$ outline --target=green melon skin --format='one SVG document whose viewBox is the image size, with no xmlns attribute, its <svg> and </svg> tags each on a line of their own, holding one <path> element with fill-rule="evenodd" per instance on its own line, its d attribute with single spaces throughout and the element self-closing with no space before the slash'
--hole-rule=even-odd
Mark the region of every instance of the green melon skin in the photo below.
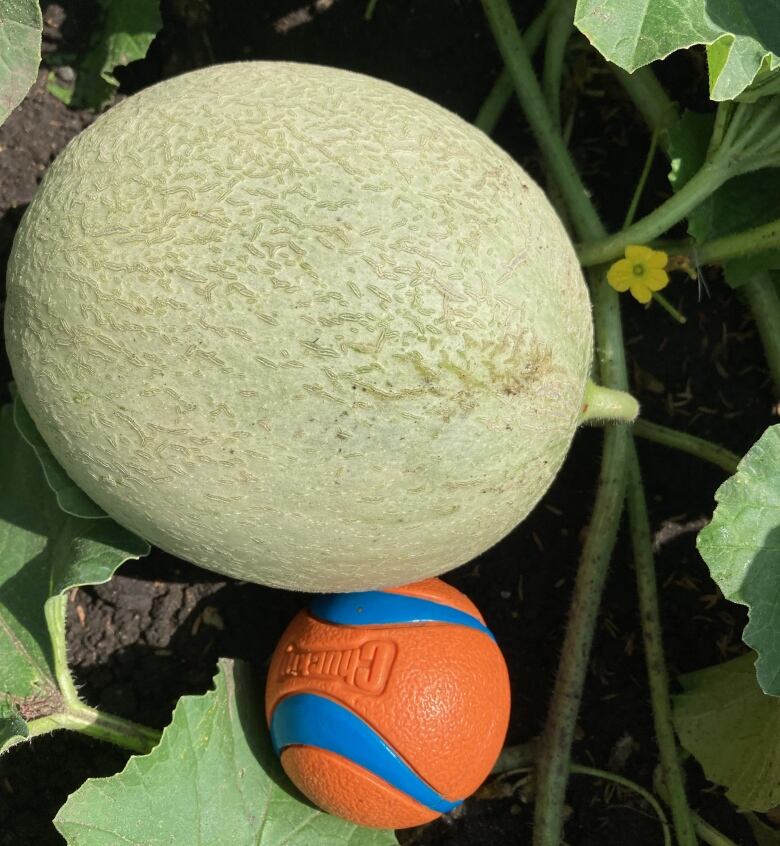
<svg viewBox="0 0 780 846">
<path fill-rule="evenodd" d="M 73 141 L 50 168 L 18 231 L 10 263 L 5 332 L 18 390 L 47 444 L 74 481 L 114 519 L 169 552 L 216 572 L 268 585 L 304 591 L 346 591 L 396 585 L 440 574 L 488 550 L 524 518 L 551 484 L 569 448 L 581 409 L 592 353 L 592 322 L 588 294 L 571 243 L 549 202 L 528 175 L 481 132 L 426 99 L 382 81 L 332 68 L 256 61 L 212 67 L 157 84 L 115 106 Z"/>
</svg>

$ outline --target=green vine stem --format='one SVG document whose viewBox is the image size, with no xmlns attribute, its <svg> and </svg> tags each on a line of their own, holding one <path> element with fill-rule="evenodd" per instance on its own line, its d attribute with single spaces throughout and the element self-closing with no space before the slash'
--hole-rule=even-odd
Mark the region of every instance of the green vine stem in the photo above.
<svg viewBox="0 0 780 846">
<path fill-rule="evenodd" d="M 737 844 L 719 831 L 694 812 L 691 811 L 691 817 L 695 831 L 700 839 L 709 846 L 741 846 L 741 844 Z M 656 769 L 654 777 L 654 787 L 658 795 L 664 802 L 669 803 L 669 797 L 667 788 L 660 770 Z"/>
<path fill-rule="evenodd" d="M 688 255 L 700 264 L 719 263 L 733 258 L 746 256 L 771 250 L 780 249 L 780 218 L 770 222 L 744 231 L 714 239 L 695 248 L 689 241 L 678 251 Z"/>
<path fill-rule="evenodd" d="M 640 177 L 637 183 L 623 223 L 623 229 L 629 226 L 633 223 L 640 200 L 644 191 L 655 156 L 658 142 L 658 131 L 652 131 L 651 140 Z"/>
<path fill-rule="evenodd" d="M 617 774 L 597 768 L 574 764 L 570 764 L 570 774 L 588 776 L 617 784 L 634 792 L 643 798 L 653 809 L 662 827 L 664 842 L 664 846 L 672 846 L 672 842 L 669 823 L 663 808 L 650 791 L 637 783 Z M 524 773 L 532 772 L 533 767 L 527 764 L 501 770 L 494 768 L 493 773 L 504 779 Z M 719 843 L 715 846 L 727 846 Z"/>
<path fill-rule="evenodd" d="M 81 705 L 67 662 L 67 654 L 65 633 L 66 629 L 67 600 L 65 594 L 58 594 L 48 599 L 44 605 L 44 612 L 50 641 L 52 648 L 53 667 L 55 678 L 64 702 L 68 707 Z"/>
<path fill-rule="evenodd" d="M 48 599 L 43 607 L 51 645 L 54 675 L 65 707 L 63 711 L 33 720 L 27 725 L 31 736 L 36 736 L 58 728 L 68 728 L 141 754 L 149 752 L 159 742 L 160 732 L 117 716 L 98 711 L 86 705 L 80 700 L 67 664 L 67 655 L 65 634 L 67 602 L 65 594 L 59 594 Z"/>
<path fill-rule="evenodd" d="M 514 89 L 509 73 L 504 69 L 497 79 L 487 97 L 484 101 L 474 121 L 475 126 L 488 135 L 492 134 L 500 118 L 511 99 Z"/>
<path fill-rule="evenodd" d="M 376 7 L 378 0 L 368 0 L 365 11 L 364 16 L 364 21 L 372 21 L 373 17 Z"/>
<path fill-rule="evenodd" d="M 780 398 L 780 284 L 767 271 L 756 273 L 754 280 L 741 287 L 758 327 L 776 394 Z M 696 263 L 707 264 L 780 248 L 780 218 L 766 224 L 710 241 L 696 248 L 689 243 L 679 250 L 673 244 L 664 248 L 671 254 L 675 252 L 689 255 Z M 635 98 L 635 103 L 642 113 L 654 134 L 666 126 L 669 100 L 658 83 L 634 89 L 625 86 L 631 97 L 648 96 L 654 98 L 654 102 L 641 104 Z M 728 105 L 720 103 L 710 147 L 720 149 L 735 132 L 748 121 L 752 114 L 749 104 Z M 776 115 L 777 109 L 765 107 L 762 114 L 765 120 L 768 116 Z M 645 68 L 645 76 L 655 78 L 653 72 Z"/>
<path fill-rule="evenodd" d="M 647 509 L 636 448 L 632 440 L 629 448 L 627 502 L 630 532 L 635 564 L 640 616 L 654 724 L 664 782 L 667 788 L 678 844 L 696 846 L 697 841 L 687 801 L 683 774 L 679 762 L 671 712 L 668 676 L 664 656 L 653 551 Z"/>
<path fill-rule="evenodd" d="M 507 747 L 503 749 L 499 758 L 490 773 L 496 775 L 503 774 L 511 770 L 515 770 L 528 768 L 529 770 L 533 768 L 538 749 L 538 739 L 532 739 L 526 743 Z"/>
<path fill-rule="evenodd" d="M 659 143 L 662 147 L 666 147 L 668 129 L 674 124 L 678 115 L 678 109 L 675 103 L 670 99 L 652 71 L 646 67 L 640 68 L 630 74 L 615 65 L 610 65 L 614 75 L 631 99 L 647 124 L 658 133 Z"/>
<path fill-rule="evenodd" d="M 716 829 L 699 816 L 695 814 L 692 815 L 696 832 L 700 839 L 709 846 L 737 846 L 739 845 Z"/>
<path fill-rule="evenodd" d="M 69 729 L 112 744 L 138 754 L 147 754 L 156 746 L 160 739 L 160 733 L 152 729 L 94 709 L 80 703 L 69 706 L 68 710 L 32 720 L 27 727 L 31 738 L 58 729 Z"/>
<path fill-rule="evenodd" d="M 680 190 L 659 206 L 652 212 L 629 227 L 597 241 L 581 244 L 578 250 L 579 258 L 584 267 L 606 263 L 622 256 L 627 246 L 638 244 L 647 244 L 656 239 L 686 216 L 734 174 L 719 151 L 713 159 L 705 163 L 700 169 Z"/>
<path fill-rule="evenodd" d="M 767 270 L 755 274 L 752 280 L 740 288 L 747 300 L 758 329 L 773 382 L 776 396 L 780 397 L 780 285 Z"/>
<path fill-rule="evenodd" d="M 606 430 L 598 490 L 591 522 L 579 565 L 560 663 L 538 759 L 534 838 L 534 846 L 558 846 L 562 835 L 564 798 L 569 769 L 569 757 L 598 611 L 625 495 L 627 460 L 632 439 L 624 426 L 613 426 Z M 543 101 L 543 97 L 506 0 L 482 0 L 486 15 L 504 60 L 512 75 L 517 95 L 555 181 L 560 186 L 579 237 L 592 240 L 603 238 L 605 231 Z M 601 380 L 606 387 L 625 391 L 628 382 L 617 294 L 609 288 L 602 272 L 593 275 L 592 286 L 597 357 Z M 682 828 L 680 846 L 695 846 L 695 839 L 687 838 Z"/>
<path fill-rule="evenodd" d="M 581 238 L 594 241 L 604 236 L 605 231 L 592 205 L 584 185 L 547 109 L 542 92 L 530 62 L 530 58 L 506 0 L 482 0 L 482 5 L 497 44 L 514 84 L 516 96 L 537 139 L 548 168 L 560 186 L 575 226 Z"/>
<path fill-rule="evenodd" d="M 514 87 L 511 76 L 506 68 L 504 68 L 495 83 L 479 111 L 474 124 L 489 136 L 494 131 L 495 127 L 513 95 Z M 553 8 L 552 4 L 548 3 L 527 28 L 522 37 L 529 55 L 533 56 L 540 46 L 544 37 Z"/>
<path fill-rule="evenodd" d="M 723 101 L 718 104 L 716 112 L 714 124 L 707 152 L 707 156 L 712 156 L 715 152 L 722 144 L 726 129 L 730 122 L 735 106 L 732 101 Z"/>
<path fill-rule="evenodd" d="M 653 442 L 687 453 L 714 464 L 720 467 L 730 474 L 735 474 L 740 457 L 736 454 L 719 445 L 713 443 L 705 439 L 640 418 L 635 421 L 633 428 L 634 435 Z"/>
<path fill-rule="evenodd" d="M 553 9 L 548 29 L 545 49 L 542 85 L 549 112 L 559 131 L 561 127 L 560 97 L 566 49 L 573 30 L 574 4 L 571 0 L 559 0 L 552 3 Z"/>
<path fill-rule="evenodd" d="M 630 227 L 594 242 L 581 244 L 579 251 L 580 260 L 585 267 L 607 262 L 619 257 L 628 245 L 650 243 L 686 216 L 726 181 L 735 176 L 768 167 L 780 165 L 780 105 L 773 102 L 766 104 L 760 102 L 756 104 L 738 103 L 722 133 L 722 137 L 715 150 L 698 171 L 682 188 L 648 215 Z"/>
</svg>

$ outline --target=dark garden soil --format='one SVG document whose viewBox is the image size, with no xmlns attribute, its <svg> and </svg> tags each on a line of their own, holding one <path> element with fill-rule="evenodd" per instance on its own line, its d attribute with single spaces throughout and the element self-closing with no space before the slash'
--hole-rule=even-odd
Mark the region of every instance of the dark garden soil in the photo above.
<svg viewBox="0 0 780 846">
<path fill-rule="evenodd" d="M 404 85 L 472 120 L 502 66 L 476 0 L 379 0 L 372 21 L 364 20 L 365 0 L 223 0 L 212 3 L 163 2 L 165 26 L 146 59 L 120 73 L 125 94 L 163 78 L 210 62 L 252 58 L 301 60 L 350 68 Z M 69 598 L 68 641 L 74 676 L 87 703 L 159 728 L 167 723 L 178 696 L 208 689 L 218 656 L 240 657 L 255 665 L 259 684 L 277 638 L 306 597 L 219 578 L 157 551 L 147 559 L 128 564 L 107 584 L 73 591 Z M 513 710 L 507 743 L 522 743 L 540 732 L 557 663 L 570 593 L 593 499 L 602 433 L 588 428 L 580 432 L 559 478 L 530 518 L 494 549 L 445 577 L 477 602 L 504 651 L 512 678 Z M 622 301 L 633 386 L 648 419 L 710 438 L 741 454 L 777 416 L 754 325 L 738 297 L 716 278 L 710 278 L 708 296 L 694 282 L 675 280 L 668 293 L 689 319 L 685 327 L 674 324 L 662 310 Z M 725 476 L 718 468 L 651 444 L 639 443 L 658 555 L 658 575 L 667 654 L 672 677 L 740 654 L 744 610 L 723 600 L 695 549 L 695 532 L 712 513 L 714 492 Z M 657 756 L 647 690 L 632 566 L 627 546 L 621 541 L 615 556 L 599 622 L 574 753 L 576 761 L 616 772 L 651 788 Z M 64 842 L 49 822 L 65 799 L 86 777 L 108 775 L 123 768 L 128 753 L 62 732 L 16 748 L 0 760 L 0 846 L 47 846 Z M 576 109 L 572 148 L 609 224 L 618 225 L 642 163 L 648 138 L 610 76 L 591 54 L 575 48 L 570 57 L 576 71 L 563 96 L 566 109 Z M 46 91 L 44 70 L 37 86 L 0 131 L 0 261 L 4 268 L 15 229 L 42 173 L 62 146 L 92 119 L 91 114 L 70 111 Z M 522 774 L 481 791 L 453 816 L 399 836 L 402 844 L 481 846 L 530 843 L 532 785 Z M 658 823 L 633 793 L 577 775 L 570 781 L 566 841 L 573 846 L 654 846 L 662 842 Z M 688 767 L 691 802 L 701 815 L 744 846 L 754 842 L 746 824 L 692 763 Z M 75 44 L 78 20 L 90 22 L 93 8 L 87 2 L 48 8 L 45 50 Z M 513 105 L 502 120 L 494 137 L 538 178 L 542 176 L 532 139 Z M 687 106 L 701 106 L 701 70 L 690 57 L 666 63 L 661 74 L 692 79 Z M 657 162 L 646 202 L 667 192 L 664 163 Z M 2 400 L 11 374 L 4 357 L 0 359 Z M 527 23 L 535 4 L 517 3 L 518 20 Z"/>
</svg>

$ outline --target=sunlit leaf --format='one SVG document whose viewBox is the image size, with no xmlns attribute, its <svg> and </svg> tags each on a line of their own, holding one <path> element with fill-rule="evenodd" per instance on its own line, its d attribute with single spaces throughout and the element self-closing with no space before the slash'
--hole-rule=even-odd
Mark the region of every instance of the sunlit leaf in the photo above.
<svg viewBox="0 0 780 846">
<path fill-rule="evenodd" d="M 726 598 L 749 606 L 749 622 L 743 633 L 743 640 L 760 654 L 756 667 L 758 683 L 767 694 L 780 697 L 780 424 L 768 428 L 740 462 L 736 474 L 723 483 L 714 496 L 718 504 L 711 523 L 698 534 L 697 547 Z"/>
<path fill-rule="evenodd" d="M 673 720 L 682 744 L 699 762 L 709 780 L 727 788 L 727 797 L 741 809 L 765 811 L 780 803 L 780 744 L 776 741 L 780 735 L 780 700 L 764 694 L 756 683 L 753 667 L 755 655 L 751 653 L 726 663 L 685 675 L 679 679 L 685 691 L 673 698 Z"/>
<path fill-rule="evenodd" d="M 0 124 L 4 122 L 12 111 L 22 100 L 36 79 L 41 56 L 42 17 L 39 3 L 35 0 L 0 0 Z"/>
<path fill-rule="evenodd" d="M 55 824 L 70 846 L 184 846 L 227 843 L 238 846 L 398 846 L 392 832 L 361 828 L 318 810 L 301 798 L 286 778 L 271 747 L 265 723 L 260 680 L 246 663 L 221 660 L 213 691 L 181 698 L 158 746 L 149 755 L 132 757 L 123 772 L 108 778 L 87 780 L 68 800 L 55 817 Z"/>
<path fill-rule="evenodd" d="M 711 97 L 715 100 L 731 100 L 748 93 L 748 100 L 774 91 L 774 72 L 780 65 L 780 0 L 691 0 L 684 2 L 669 0 L 578 0 L 574 22 L 605 58 L 630 72 L 679 50 L 698 45 L 707 45 Z"/>
<path fill-rule="evenodd" d="M 62 600 L 62 594 L 74 586 L 107 581 L 123 561 L 146 554 L 149 545 L 108 519 L 80 519 L 64 513 L 60 508 L 32 448 L 24 441 L 13 422 L 12 406 L 0 408 L 0 706 L 0 752 L 25 735 L 20 720 L 46 716 L 60 709 L 61 701 L 54 674 L 54 648 L 51 642 L 44 611 L 47 602 Z M 63 653 L 65 633 L 63 629 L 55 633 Z"/>
</svg>

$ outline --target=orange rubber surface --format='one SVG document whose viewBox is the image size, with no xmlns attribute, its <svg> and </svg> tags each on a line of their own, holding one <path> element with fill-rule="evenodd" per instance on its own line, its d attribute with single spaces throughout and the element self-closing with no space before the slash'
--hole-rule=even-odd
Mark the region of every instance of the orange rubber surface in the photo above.
<svg viewBox="0 0 780 846">
<path fill-rule="evenodd" d="M 291 746 L 282 752 L 282 764 L 289 777 L 310 800 L 328 812 L 368 827 L 383 828 L 404 828 L 424 824 L 438 817 L 439 813 L 423 806 L 358 765 L 329 751 L 309 747 Z"/>
<path fill-rule="evenodd" d="M 508 672 L 498 646 L 484 633 L 462 626 L 443 623 L 359 627 L 332 625 L 313 618 L 305 611 L 296 616 L 280 640 L 270 663 L 266 693 L 266 716 L 269 721 L 275 704 L 283 697 L 300 692 L 320 693 L 346 706 L 368 723 L 431 787 L 449 800 L 461 800 L 476 790 L 489 773 L 502 748 L 508 722 L 510 701 Z M 370 774 L 334 754 L 304 748 L 293 755 L 283 754 L 283 760 L 295 761 L 295 774 L 287 772 L 304 792 L 324 807 L 356 807 L 357 797 L 341 795 L 348 783 L 352 792 Z M 389 591 L 449 604 L 484 621 L 474 605 L 460 592 L 435 578 Z M 359 802 L 366 816 L 354 821 L 383 818 L 388 800 L 374 785 Z M 375 797 L 376 807 L 368 801 L 369 794 Z M 400 794 L 393 787 L 387 787 L 397 798 Z M 296 775 L 312 788 L 296 782 Z M 394 820 L 390 827 L 403 827 Z M 417 809 L 423 807 L 408 799 Z M 316 790 L 317 798 L 308 791 Z"/>
</svg>

